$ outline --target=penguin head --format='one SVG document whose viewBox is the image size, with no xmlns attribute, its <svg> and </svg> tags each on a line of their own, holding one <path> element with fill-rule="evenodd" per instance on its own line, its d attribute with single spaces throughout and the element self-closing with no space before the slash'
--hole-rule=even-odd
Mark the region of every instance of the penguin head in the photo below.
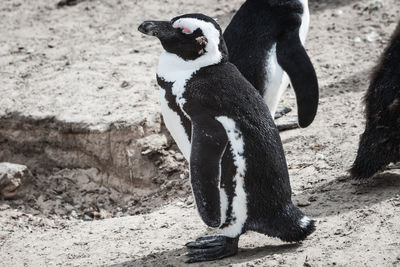
<svg viewBox="0 0 400 267">
<path fill-rule="evenodd" d="M 144 34 L 157 37 L 160 41 L 165 51 L 176 55 L 186 61 L 189 61 L 207 58 L 211 58 L 218 59 L 218 62 L 227 61 L 228 59 L 228 52 L 222 33 L 220 26 L 211 18 L 202 14 L 186 14 L 174 18 L 170 21 L 145 21 L 139 26 L 138 30 Z"/>
</svg>

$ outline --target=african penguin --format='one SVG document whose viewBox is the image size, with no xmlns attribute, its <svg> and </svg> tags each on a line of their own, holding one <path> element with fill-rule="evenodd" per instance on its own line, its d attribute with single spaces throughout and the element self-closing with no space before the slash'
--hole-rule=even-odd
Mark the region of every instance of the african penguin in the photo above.
<svg viewBox="0 0 400 267">
<path fill-rule="evenodd" d="M 189 251 L 189 262 L 212 260 L 237 254 L 239 236 L 249 230 L 255 231 L 290 242 L 303 240 L 314 231 L 314 221 L 305 216 L 291 201 L 291 190 L 286 162 L 279 134 L 267 107 L 261 96 L 255 89 L 228 60 L 228 52 L 219 26 L 213 19 L 201 14 L 188 14 L 174 18 L 170 21 L 145 21 L 139 27 L 139 31 L 148 35 L 156 36 L 160 40 L 164 50 L 159 60 L 157 78 L 160 88 L 163 106 L 162 111 L 167 127 L 177 142 L 185 147 L 185 154 L 189 155 L 190 180 L 197 209 L 201 218 L 209 227 L 218 227 L 222 235 L 201 237 L 187 244 Z"/>
<path fill-rule="evenodd" d="M 308 32 L 309 24 L 309 17 L 308 0 L 247 0 L 240 8 L 224 32 L 224 37 L 229 53 L 230 60 L 240 71 L 244 76 L 260 93 L 264 97 L 273 118 L 277 109 L 278 103 L 289 83 L 289 79 L 296 94 L 298 113 L 298 122 L 300 127 L 308 127 L 312 122 L 317 112 L 319 95 L 318 82 L 314 68 L 303 46 Z"/>
<path fill-rule="evenodd" d="M 391 162 L 395 163 L 400 161 L 400 21 L 379 63 L 372 74 L 370 85 L 365 95 L 366 117 L 366 123 L 365 130 L 361 137 L 356 158 L 350 171 L 351 175 L 355 178 L 366 178 L 370 177 L 382 169 Z"/>
</svg>

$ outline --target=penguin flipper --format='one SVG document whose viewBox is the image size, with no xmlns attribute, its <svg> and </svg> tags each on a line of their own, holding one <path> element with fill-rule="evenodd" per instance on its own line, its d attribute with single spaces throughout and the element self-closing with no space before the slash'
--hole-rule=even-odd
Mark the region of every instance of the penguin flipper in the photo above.
<svg viewBox="0 0 400 267">
<path fill-rule="evenodd" d="M 192 136 L 190 162 L 190 179 L 197 209 L 203 221 L 210 227 L 219 227 L 221 222 L 220 197 L 219 187 L 221 171 L 221 159 L 227 145 L 228 139 L 225 131 L 222 125 L 212 117 L 203 114 L 191 117 L 192 123 Z"/>
<path fill-rule="evenodd" d="M 307 53 L 300 40 L 299 33 L 299 29 L 298 29 L 287 32 L 279 37 L 277 43 L 277 59 L 279 64 L 288 75 L 296 95 L 298 111 L 298 119 L 300 127 L 304 128 L 310 125 L 316 116 L 318 106 L 319 94 L 319 90 L 317 76 L 311 61 L 307 54 Z"/>
</svg>

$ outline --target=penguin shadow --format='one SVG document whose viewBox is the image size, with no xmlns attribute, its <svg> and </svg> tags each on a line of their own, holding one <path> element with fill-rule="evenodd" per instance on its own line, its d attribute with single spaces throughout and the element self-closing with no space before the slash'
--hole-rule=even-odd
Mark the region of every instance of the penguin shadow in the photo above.
<svg viewBox="0 0 400 267">
<path fill-rule="evenodd" d="M 269 245 L 261 247 L 249 248 L 239 248 L 238 254 L 232 257 L 225 258 L 220 260 L 187 264 L 185 263 L 187 250 L 186 248 L 175 249 L 173 250 L 150 254 L 141 258 L 113 265 L 108 265 L 108 267 L 120 267 L 143 266 L 147 267 L 170 266 L 191 266 L 195 267 L 206 266 L 228 266 L 232 264 L 239 264 L 254 260 L 275 254 L 280 254 L 293 252 L 302 245 L 299 243 L 290 243 L 292 244 L 273 245 Z"/>
<path fill-rule="evenodd" d="M 325 182 L 311 189 L 307 189 L 301 193 L 293 196 L 293 201 L 308 215 L 315 218 L 324 217 L 340 214 L 353 210 L 362 209 L 388 200 L 397 198 L 399 196 L 400 184 L 400 170 L 390 170 L 377 174 L 371 178 L 364 181 L 353 180 L 350 176 L 342 176 L 330 181 Z"/>
<path fill-rule="evenodd" d="M 369 79 L 371 75 L 371 69 L 366 69 L 359 72 L 354 73 L 349 76 L 345 76 L 344 78 L 326 85 L 320 88 L 320 93 L 321 97 L 331 96 L 338 95 L 349 92 L 365 92 L 366 88 L 368 88 L 369 83 Z"/>
<path fill-rule="evenodd" d="M 311 12 L 318 12 L 322 11 L 326 9 L 333 9 L 338 8 L 342 6 L 352 5 L 358 2 L 360 2 L 360 0 L 309 0 L 309 7 Z"/>
<path fill-rule="evenodd" d="M 293 196 L 294 203 L 298 204 L 305 213 L 310 217 L 319 218 L 336 215 L 358 209 L 364 209 L 375 204 L 392 199 L 398 198 L 400 186 L 400 170 L 394 167 L 376 175 L 368 180 L 362 181 L 358 181 L 354 180 L 347 175 L 338 177 L 333 180 L 324 182 L 313 188 L 307 189 L 301 193 Z M 298 248 L 302 246 L 301 243 L 287 243 L 289 244 L 271 245 L 266 245 L 261 247 L 247 248 L 239 247 L 238 255 L 216 261 L 193 263 L 189 265 L 185 263 L 187 251 L 183 244 L 181 248 L 157 252 L 153 252 L 143 257 L 121 263 L 107 266 L 114 267 L 141 266 L 157 267 L 166 266 L 228 266 L 232 264 L 241 264 L 277 254 L 295 253 Z"/>
</svg>

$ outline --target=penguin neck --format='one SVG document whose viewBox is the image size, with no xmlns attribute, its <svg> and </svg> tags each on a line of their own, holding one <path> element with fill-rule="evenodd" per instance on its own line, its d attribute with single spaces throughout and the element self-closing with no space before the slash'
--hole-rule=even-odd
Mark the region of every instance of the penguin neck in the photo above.
<svg viewBox="0 0 400 267">
<path fill-rule="evenodd" d="M 169 82 L 174 82 L 182 79 L 187 80 L 191 77 L 193 73 L 197 72 L 201 68 L 209 66 L 218 64 L 226 61 L 222 54 L 218 49 L 218 47 L 207 50 L 207 52 L 203 55 L 194 60 L 186 60 L 176 55 L 177 54 L 170 53 L 164 50 L 160 57 L 157 71 L 157 75 L 161 77 L 165 80 Z"/>
</svg>

